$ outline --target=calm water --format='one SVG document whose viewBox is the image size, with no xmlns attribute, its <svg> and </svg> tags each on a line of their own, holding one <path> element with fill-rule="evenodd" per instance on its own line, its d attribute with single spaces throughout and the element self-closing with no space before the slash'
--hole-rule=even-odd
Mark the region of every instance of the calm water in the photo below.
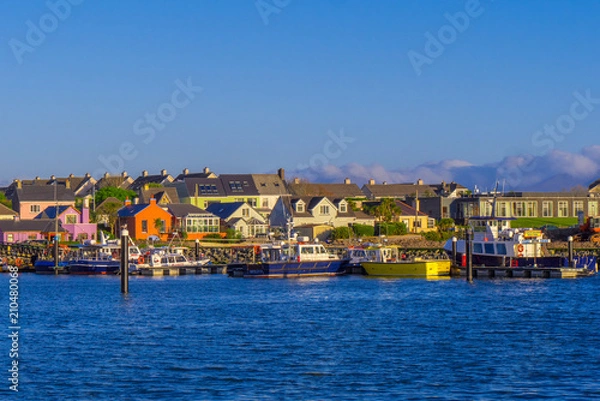
<svg viewBox="0 0 600 401">
<path fill-rule="evenodd" d="M 0 390 L 0 399 L 57 400 L 149 400 L 272 399 L 325 400 L 432 399 L 453 400 L 544 399 L 579 400 L 600 399 L 600 277 L 571 280 L 480 280 L 470 285 L 461 279 L 437 281 L 376 279 L 356 276 L 321 279 L 262 280 L 235 279 L 220 275 L 188 276 L 160 278 L 131 277 L 129 296 L 119 294 L 119 277 L 38 276 L 28 273 L 20 276 L 20 392 L 17 396 L 8 390 L 7 372 Z M 8 274 L 0 275 L 2 307 L 8 312 Z M 9 341 L 2 335 L 3 372 L 9 367 Z M 8 335 L 8 320 L 5 316 L 2 327 Z"/>
</svg>

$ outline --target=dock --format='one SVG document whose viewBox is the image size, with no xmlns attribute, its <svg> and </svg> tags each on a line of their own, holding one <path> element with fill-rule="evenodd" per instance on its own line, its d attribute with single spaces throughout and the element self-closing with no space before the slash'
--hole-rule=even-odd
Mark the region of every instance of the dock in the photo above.
<svg viewBox="0 0 600 401">
<path fill-rule="evenodd" d="M 582 268 L 554 267 L 494 267 L 480 266 L 478 267 L 473 267 L 473 278 L 512 278 L 527 279 L 550 278 L 571 278 L 588 277 L 597 273 L 593 270 Z M 451 276 L 467 277 L 467 270 L 463 267 L 451 267 Z"/>
<path fill-rule="evenodd" d="M 187 275 L 210 274 L 226 274 L 227 270 L 227 265 L 206 265 L 201 267 L 176 267 L 154 268 L 140 268 L 135 274 L 145 276 L 174 276 Z"/>
</svg>

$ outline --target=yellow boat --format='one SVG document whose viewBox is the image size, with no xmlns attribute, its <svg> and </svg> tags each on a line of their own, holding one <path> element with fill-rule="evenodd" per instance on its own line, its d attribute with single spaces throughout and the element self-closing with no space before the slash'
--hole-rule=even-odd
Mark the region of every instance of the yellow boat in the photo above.
<svg viewBox="0 0 600 401">
<path fill-rule="evenodd" d="M 361 264 L 368 275 L 373 276 L 410 277 L 428 277 L 449 276 L 451 263 L 450 260 L 415 260 L 413 261 L 383 262 L 364 262 Z"/>
</svg>

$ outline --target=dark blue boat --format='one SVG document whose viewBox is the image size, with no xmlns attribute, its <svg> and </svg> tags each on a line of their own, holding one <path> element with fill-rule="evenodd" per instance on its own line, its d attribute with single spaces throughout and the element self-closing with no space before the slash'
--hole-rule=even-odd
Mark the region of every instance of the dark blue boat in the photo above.
<svg viewBox="0 0 600 401">
<path fill-rule="evenodd" d="M 348 262 L 330 253 L 320 244 L 298 243 L 290 246 L 286 245 L 272 245 L 270 244 L 261 246 L 261 261 L 257 263 L 245 264 L 232 264 L 228 266 L 228 274 L 233 277 L 258 278 L 286 278 L 303 277 L 326 276 L 335 276 L 345 274 L 344 264 Z"/>
<path fill-rule="evenodd" d="M 117 274 L 120 269 L 120 260 L 119 253 L 121 248 L 117 245 L 112 245 L 103 244 L 99 245 L 93 244 L 88 244 L 84 245 L 80 245 L 74 257 L 69 261 L 67 266 L 69 274 L 82 275 L 96 275 Z"/>
<path fill-rule="evenodd" d="M 54 260 L 39 259 L 35 261 L 34 266 L 35 272 L 38 274 L 64 274 L 68 273 L 68 268 L 67 270 L 68 262 L 66 261 L 59 261 L 56 267 Z"/>
</svg>

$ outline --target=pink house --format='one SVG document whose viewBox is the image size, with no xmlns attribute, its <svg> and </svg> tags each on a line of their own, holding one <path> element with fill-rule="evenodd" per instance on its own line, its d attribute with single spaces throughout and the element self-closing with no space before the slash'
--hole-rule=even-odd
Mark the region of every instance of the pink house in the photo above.
<svg viewBox="0 0 600 401">
<path fill-rule="evenodd" d="M 72 206 L 49 206 L 41 213 L 35 217 L 35 219 L 56 221 L 55 220 L 58 215 L 59 225 L 66 231 L 67 235 L 66 241 L 81 241 L 89 239 L 96 239 L 97 229 L 97 223 L 89 223 L 90 214 L 89 203 L 89 199 L 84 199 L 81 212 Z"/>
<path fill-rule="evenodd" d="M 33 219 L 45 210 L 52 206 L 74 206 L 75 202 L 75 196 L 68 181 L 65 185 L 23 185 L 17 179 L 15 193 L 12 198 L 13 209 L 19 214 L 21 220 L 28 220 Z"/>
</svg>

